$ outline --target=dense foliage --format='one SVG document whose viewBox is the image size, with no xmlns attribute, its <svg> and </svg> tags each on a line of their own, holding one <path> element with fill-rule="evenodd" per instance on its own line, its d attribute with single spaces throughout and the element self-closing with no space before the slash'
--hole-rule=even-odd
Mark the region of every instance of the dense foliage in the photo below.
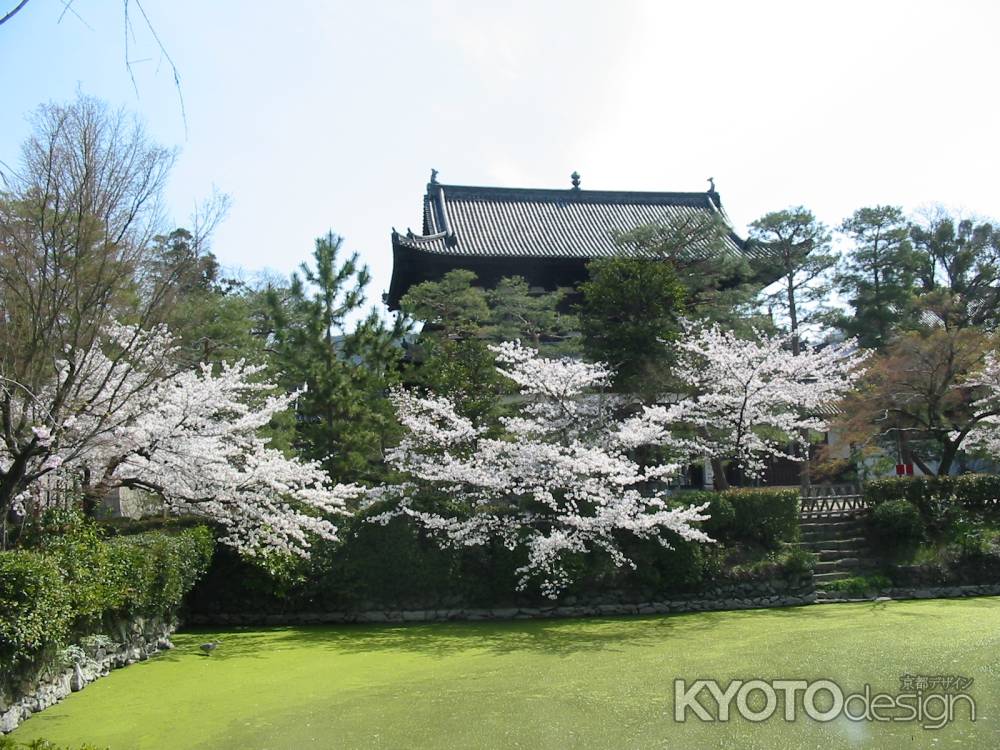
<svg viewBox="0 0 1000 750">
<path fill-rule="evenodd" d="M 881 560 L 882 572 L 898 585 L 942 585 L 996 583 L 1000 578 L 1000 479 L 993 475 L 959 475 L 875 480 L 866 487 L 866 495 L 871 502 L 877 503 L 871 514 L 868 526 L 872 549 Z"/>
<path fill-rule="evenodd" d="M 904 548 L 920 541 L 924 532 L 924 525 L 920 512 L 915 505 L 906 500 L 888 500 L 876 506 L 873 510 L 869 519 L 875 540 L 885 549 Z"/>
<path fill-rule="evenodd" d="M 971 509 L 1000 508 L 1000 475 L 965 474 L 950 476 L 907 477 L 879 479 L 868 481 L 864 487 L 865 499 L 876 506 L 888 501 L 902 499 L 911 503 L 927 516 L 937 504 L 945 503 Z"/>
<path fill-rule="evenodd" d="M 768 548 L 777 548 L 780 543 L 793 541 L 798 538 L 799 528 L 799 494 L 797 490 L 779 489 L 748 488 L 731 490 L 725 495 L 732 505 L 734 512 L 733 526 L 739 536 L 756 542 Z"/>
<path fill-rule="evenodd" d="M 701 526 L 714 539 L 723 543 L 741 542 L 758 545 L 771 550 L 779 549 L 783 543 L 795 541 L 799 534 L 799 494 L 795 489 L 743 488 L 721 492 L 709 491 L 685 491 L 679 496 L 685 502 L 699 505 L 708 503 L 705 513 L 709 518 Z"/>
<path fill-rule="evenodd" d="M 542 605 L 549 601 L 538 589 L 517 590 L 518 570 L 528 560 L 525 549 L 509 549 L 499 540 L 473 546 L 445 547 L 410 519 L 397 517 L 384 524 L 372 524 L 367 519 L 380 511 L 374 508 L 347 521 L 339 545 L 319 544 L 309 560 L 300 561 L 285 577 L 276 578 L 238 557 L 230 548 L 218 546 L 210 571 L 196 586 L 188 602 L 192 611 L 205 614 L 226 613 L 336 612 L 474 607 L 494 608 L 520 605 Z M 618 542 L 635 567 L 621 566 L 603 550 L 571 556 L 564 561 L 573 575 L 557 601 L 612 601 L 622 596 L 634 601 L 649 601 L 713 588 L 730 581 L 759 580 L 809 571 L 812 557 L 784 544 L 797 538 L 797 493 L 754 488 L 731 493 L 683 492 L 673 500 L 683 507 L 708 504 L 708 519 L 698 525 L 716 541 L 708 545 L 671 536 L 669 549 L 653 539 L 645 540 L 622 534 Z M 745 514 L 757 513 L 766 518 L 748 530 L 736 524 L 733 506 L 738 504 Z"/>
<path fill-rule="evenodd" d="M 36 544 L 0 553 L 0 661 L 7 670 L 42 657 L 46 649 L 69 644 L 74 637 L 101 632 L 103 626 L 135 616 L 170 618 L 176 614 L 184 597 L 208 567 L 214 545 L 211 532 L 204 527 L 187 528 L 173 533 L 156 532 L 105 538 L 94 524 L 70 516 L 58 525 L 42 530 Z"/>
<path fill-rule="evenodd" d="M 607 362 L 615 371 L 615 388 L 621 391 L 636 391 L 649 395 L 662 390 L 668 381 L 672 350 L 662 344 L 677 338 L 681 330 L 680 320 L 687 308 L 687 293 L 672 264 L 661 259 L 646 257 L 616 257 L 593 260 L 588 265 L 589 279 L 580 285 L 581 301 L 579 308 L 580 324 L 586 354 L 593 360 Z"/>
</svg>

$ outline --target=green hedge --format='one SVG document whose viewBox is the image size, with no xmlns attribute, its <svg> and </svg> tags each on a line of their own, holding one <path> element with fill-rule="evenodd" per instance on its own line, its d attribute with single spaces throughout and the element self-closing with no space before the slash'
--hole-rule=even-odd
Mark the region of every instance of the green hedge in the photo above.
<svg viewBox="0 0 1000 750">
<path fill-rule="evenodd" d="M 171 617 L 180 606 L 184 596 L 208 567 L 215 541 L 205 527 L 187 528 L 174 533 L 150 532 L 129 537 L 103 538 L 95 524 L 79 521 L 60 529 L 60 533 L 44 533 L 35 547 L 0 553 L 0 665 L 3 670 L 37 659 L 47 647 L 67 644 L 73 636 L 100 631 L 103 622 L 140 615 Z"/>
<path fill-rule="evenodd" d="M 68 631 L 73 619 L 73 611 L 70 605 L 70 596 L 57 564 L 53 559 L 28 551 L 0 552 L 0 665 L 5 666 L 19 662 L 39 652 L 55 638 Z"/>
<path fill-rule="evenodd" d="M 880 546 L 892 550 L 905 548 L 920 541 L 924 533 L 924 523 L 920 513 L 914 504 L 906 500 L 900 499 L 885 501 L 876 506 L 871 513 L 870 520 L 873 536 Z"/>
<path fill-rule="evenodd" d="M 709 507 L 705 512 L 710 518 L 702 524 L 702 529 L 717 541 L 734 540 L 738 534 L 735 524 L 736 519 L 735 510 L 732 503 L 727 495 L 719 492 L 708 490 L 698 490 L 694 491 L 683 491 L 676 496 L 678 502 L 683 505 L 690 505 L 699 506 L 707 503 Z"/>
<path fill-rule="evenodd" d="M 876 506 L 889 500 L 906 500 L 916 506 L 926 518 L 934 514 L 939 504 L 954 504 L 969 509 L 1000 508 L 1000 475 L 965 474 L 952 476 L 904 477 L 881 479 L 870 481 L 864 486 L 864 497 L 870 503 Z"/>
<path fill-rule="evenodd" d="M 783 542 L 797 541 L 799 534 L 799 490 L 753 488 L 728 490 L 724 494 L 732 505 L 734 512 L 732 529 L 737 538 L 758 543 L 768 548 L 775 549 Z"/>
<path fill-rule="evenodd" d="M 703 530 L 719 542 L 741 542 L 761 545 L 769 549 L 777 549 L 781 543 L 795 541 L 799 534 L 799 495 L 798 490 L 761 488 L 739 488 L 722 492 L 708 491 L 683 491 L 676 496 L 678 502 L 687 505 L 710 504 L 706 512 L 711 517 L 701 525 Z"/>
</svg>

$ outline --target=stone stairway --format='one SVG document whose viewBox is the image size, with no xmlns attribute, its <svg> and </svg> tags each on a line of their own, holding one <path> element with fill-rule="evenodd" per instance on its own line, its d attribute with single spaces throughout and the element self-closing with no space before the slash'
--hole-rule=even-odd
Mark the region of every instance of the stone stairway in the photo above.
<svg viewBox="0 0 1000 750">
<path fill-rule="evenodd" d="M 823 598 L 823 584 L 851 577 L 863 572 L 869 563 L 863 528 L 863 520 L 853 513 L 821 518 L 804 518 L 800 520 L 801 539 L 797 544 L 815 555 L 816 561 L 813 577 L 819 599 Z"/>
</svg>

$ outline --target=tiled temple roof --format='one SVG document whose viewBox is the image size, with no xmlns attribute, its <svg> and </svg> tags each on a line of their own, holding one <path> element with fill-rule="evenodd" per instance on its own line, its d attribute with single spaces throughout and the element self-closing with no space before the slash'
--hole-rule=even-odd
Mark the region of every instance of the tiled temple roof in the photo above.
<svg viewBox="0 0 1000 750">
<path fill-rule="evenodd" d="M 445 185 L 432 181 L 427 187 L 424 204 L 422 233 L 393 233 L 393 246 L 442 255 L 474 257 L 589 258 L 604 257 L 627 252 L 615 242 L 615 234 L 646 225 L 679 226 L 696 223 L 702 217 L 719 216 L 729 225 L 717 193 L 713 191 L 696 193 L 503 188 Z M 731 231 L 726 238 L 727 249 L 735 253 L 748 253 L 748 244 Z"/>
</svg>

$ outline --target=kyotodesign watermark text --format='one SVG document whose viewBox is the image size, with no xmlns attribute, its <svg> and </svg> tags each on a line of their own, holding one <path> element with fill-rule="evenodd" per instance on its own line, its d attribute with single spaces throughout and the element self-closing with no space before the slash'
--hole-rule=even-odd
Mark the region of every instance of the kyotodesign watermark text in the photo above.
<svg viewBox="0 0 1000 750">
<path fill-rule="evenodd" d="M 849 692 L 830 679 L 804 680 L 774 679 L 733 680 L 724 685 L 716 680 L 701 679 L 691 682 L 681 679 L 674 680 L 674 719 L 680 723 L 692 719 L 707 722 L 724 722 L 737 715 L 748 721 L 761 722 L 776 718 L 790 722 L 806 718 L 820 722 L 828 722 L 841 717 L 854 721 L 887 722 L 915 722 L 925 729 L 938 729 L 957 720 L 976 721 L 976 704 L 968 691 L 974 679 L 955 675 L 906 675 L 901 676 L 899 692 L 875 691 L 870 684 L 864 684 L 859 691 Z"/>
</svg>

